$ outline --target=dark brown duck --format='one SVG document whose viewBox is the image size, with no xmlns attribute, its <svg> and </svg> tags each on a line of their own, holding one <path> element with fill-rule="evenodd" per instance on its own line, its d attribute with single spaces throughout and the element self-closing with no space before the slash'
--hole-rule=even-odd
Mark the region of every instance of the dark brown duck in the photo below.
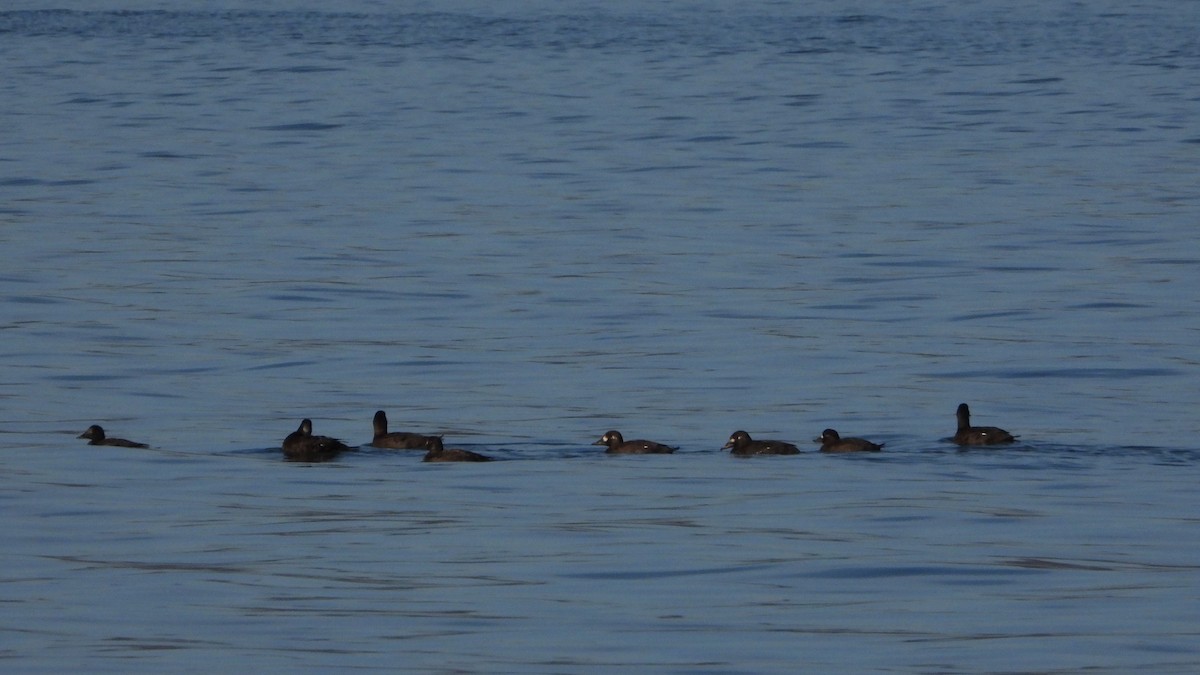
<svg viewBox="0 0 1200 675">
<path fill-rule="evenodd" d="M 374 414 L 373 425 L 374 436 L 370 445 L 377 448 L 400 449 L 426 449 L 426 445 L 430 437 L 425 435 L 409 432 L 389 432 L 387 416 L 383 410 L 379 410 Z"/>
<path fill-rule="evenodd" d="M 842 438 L 836 430 L 827 427 L 822 433 L 820 437 L 815 438 L 814 442 L 821 444 L 820 452 L 838 453 L 847 452 L 881 451 L 884 444 L 877 444 L 863 438 L 851 437 Z"/>
<path fill-rule="evenodd" d="M 90 425 L 78 438 L 85 439 L 89 439 L 88 445 L 95 445 L 114 446 L 136 448 L 149 448 L 147 444 L 139 443 L 120 438 L 107 438 L 102 427 L 98 425 Z"/>
<path fill-rule="evenodd" d="M 317 436 L 312 434 L 312 421 L 306 418 L 302 420 L 297 430 L 288 435 L 282 443 L 282 449 L 286 459 L 294 461 L 307 462 L 320 462 L 332 459 L 341 453 L 350 450 L 349 446 L 337 439 L 325 436 Z"/>
<path fill-rule="evenodd" d="M 625 441 L 621 433 L 615 430 L 610 430 L 592 445 L 607 446 L 606 453 L 613 454 L 671 454 L 678 448 L 652 441 L 637 439 Z"/>
<path fill-rule="evenodd" d="M 957 431 L 953 438 L 953 442 L 959 445 L 987 445 L 1013 443 L 1017 438 L 1005 430 L 994 426 L 970 426 L 970 411 L 967 403 L 961 403 L 956 410 L 957 424 Z"/>
<path fill-rule="evenodd" d="M 426 462 L 481 462 L 492 461 L 491 457 L 463 449 L 445 449 L 441 437 L 433 436 L 428 438 L 426 445 L 428 451 L 422 460 Z"/>
<path fill-rule="evenodd" d="M 732 435 L 722 449 L 731 449 L 731 454 L 738 456 L 783 455 L 792 455 L 799 454 L 799 449 L 793 444 L 775 440 L 763 440 L 759 441 L 753 440 L 747 432 L 738 430 Z"/>
</svg>

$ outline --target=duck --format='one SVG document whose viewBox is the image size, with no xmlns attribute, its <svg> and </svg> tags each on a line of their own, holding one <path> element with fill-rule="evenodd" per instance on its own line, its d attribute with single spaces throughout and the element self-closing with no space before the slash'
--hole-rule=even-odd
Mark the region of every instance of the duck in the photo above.
<svg viewBox="0 0 1200 675">
<path fill-rule="evenodd" d="M 786 442 L 773 440 L 754 441 L 747 432 L 739 430 L 733 433 L 722 449 L 731 449 L 731 454 L 738 456 L 777 455 L 794 455 L 800 452 L 797 446 Z"/>
<path fill-rule="evenodd" d="M 610 430 L 592 445 L 607 446 L 606 454 L 671 454 L 678 448 L 652 441 L 638 439 L 626 441 L 618 430 Z"/>
<path fill-rule="evenodd" d="M 970 426 L 970 411 L 967 403 L 961 403 L 956 410 L 957 424 L 957 430 L 952 439 L 954 443 L 964 446 L 975 445 L 989 445 L 1011 443 L 1015 441 L 1016 437 L 1004 429 L 991 426 Z"/>
<path fill-rule="evenodd" d="M 373 426 L 374 434 L 373 439 L 369 445 L 377 448 L 400 449 L 425 449 L 429 437 L 421 434 L 409 432 L 388 432 L 388 423 L 386 414 L 382 409 L 375 413 L 373 420 Z"/>
<path fill-rule="evenodd" d="M 114 446 L 134 448 L 149 448 L 147 444 L 140 443 L 120 438 L 110 438 L 106 437 L 105 432 L 100 425 L 91 425 L 80 435 L 76 438 L 85 439 L 89 439 L 88 445 L 101 446 Z"/>
<path fill-rule="evenodd" d="M 877 444 L 863 438 L 851 437 L 842 438 L 837 431 L 831 428 L 826 428 L 819 437 L 814 438 L 814 442 L 821 444 L 820 451 L 832 453 L 873 451 L 880 451 L 885 444 Z"/>
<path fill-rule="evenodd" d="M 325 436 L 313 436 L 312 431 L 312 421 L 306 417 L 300 424 L 296 431 L 288 435 L 282 443 L 282 449 L 286 459 L 294 461 L 307 462 L 319 462 L 331 460 L 340 453 L 350 450 L 349 446 L 337 439 Z"/>
<path fill-rule="evenodd" d="M 427 439 L 426 446 L 428 453 L 423 457 L 423 462 L 480 462 L 493 461 L 491 457 L 463 449 L 445 449 L 441 436 L 432 436 Z"/>
</svg>

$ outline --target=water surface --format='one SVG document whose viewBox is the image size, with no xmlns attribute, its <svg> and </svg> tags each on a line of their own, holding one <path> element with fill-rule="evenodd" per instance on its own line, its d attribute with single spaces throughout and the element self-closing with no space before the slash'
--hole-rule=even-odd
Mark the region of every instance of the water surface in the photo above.
<svg viewBox="0 0 1200 675">
<path fill-rule="evenodd" d="M 598 672 L 621 668 L 663 672 L 1194 672 L 1197 667 L 1197 361 L 1197 98 L 1200 56 L 1193 5 L 1161 2 L 794 6 L 776 3 L 420 3 L 402 9 L 366 1 L 330 8 L 283 0 L 252 9 L 193 3 L 20 3 L 0 13 L 0 242 L 1 496 L 6 511 L 0 658 L 12 672 L 208 672 L 222 664 L 265 671 Z M 425 431 L 505 460 L 478 466 L 422 466 L 417 454 L 364 450 L 319 467 L 281 462 L 278 442 L 306 416 L 319 432 L 363 444 L 380 407 L 398 428 Z M 717 450 L 734 430 L 808 444 L 826 426 L 888 444 L 878 456 L 735 459 Z M 1012 449 L 960 452 L 948 443 L 958 402 L 1022 437 Z M 610 428 L 682 447 L 674 457 L 605 457 L 589 444 Z M 93 422 L 154 449 L 90 448 L 74 437 Z"/>
</svg>

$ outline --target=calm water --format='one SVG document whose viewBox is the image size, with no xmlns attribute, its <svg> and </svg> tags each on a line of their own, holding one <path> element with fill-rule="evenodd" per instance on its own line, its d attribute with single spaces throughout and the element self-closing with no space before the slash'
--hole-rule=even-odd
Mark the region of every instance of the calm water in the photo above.
<svg viewBox="0 0 1200 675">
<path fill-rule="evenodd" d="M 535 2 L 316 5 L 280 0 L 248 12 L 202 3 L 65 2 L 54 12 L 27 1 L 0 12 L 0 373 L 0 496 L 5 565 L 0 577 L 0 666 L 7 672 L 211 672 L 216 671 L 609 672 L 1195 673 L 1200 667 L 1199 441 L 1200 280 L 1200 3 L 995 3 Z M 319 432 L 362 444 L 375 409 L 387 409 L 394 428 L 427 431 L 506 460 L 478 466 L 423 466 L 418 454 L 364 450 L 323 466 L 282 463 L 278 443 L 306 416 Z M 880 455 L 736 460 L 717 450 L 735 429 L 804 444 L 826 426 L 888 444 Z M 978 424 L 998 424 L 1022 436 L 1017 447 L 963 453 L 947 443 L 958 402 L 970 401 Z M 609 428 L 682 446 L 673 457 L 605 457 L 589 444 Z M 153 449 L 91 448 L 74 437 L 92 422 Z"/>
</svg>

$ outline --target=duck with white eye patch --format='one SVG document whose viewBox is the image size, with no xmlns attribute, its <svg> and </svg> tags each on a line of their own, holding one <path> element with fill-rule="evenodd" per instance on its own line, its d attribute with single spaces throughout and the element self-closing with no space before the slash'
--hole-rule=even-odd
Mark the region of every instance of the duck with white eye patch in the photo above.
<svg viewBox="0 0 1200 675">
<path fill-rule="evenodd" d="M 609 454 L 673 454 L 677 448 L 660 443 L 641 439 L 637 439 L 626 441 L 618 430 L 610 430 L 592 445 L 600 445 L 608 447 L 605 452 Z"/>
<path fill-rule="evenodd" d="M 747 432 L 739 430 L 733 433 L 722 449 L 730 449 L 732 455 L 737 456 L 795 455 L 800 453 L 799 449 L 793 444 L 776 440 L 754 440 Z"/>
</svg>

